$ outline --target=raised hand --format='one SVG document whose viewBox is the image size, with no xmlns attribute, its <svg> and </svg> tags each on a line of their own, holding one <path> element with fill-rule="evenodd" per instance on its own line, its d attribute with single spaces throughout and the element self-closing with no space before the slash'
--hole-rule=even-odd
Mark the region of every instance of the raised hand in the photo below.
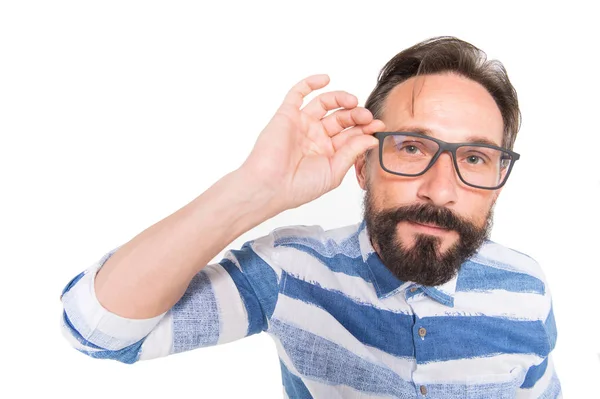
<svg viewBox="0 0 600 399">
<path fill-rule="evenodd" d="M 304 98 L 313 91 L 325 87 L 329 82 L 328 75 L 313 75 L 297 83 L 287 94 L 283 102 L 273 117 L 260 134 L 251 153 L 241 168 L 277 196 L 277 202 L 285 209 L 291 209 L 313 200 L 339 186 L 347 172 L 361 153 L 378 145 L 378 140 L 371 134 L 385 129 L 382 121 L 373 119 L 371 112 L 362 107 L 357 107 L 358 101 L 356 97 L 344 91 L 325 92 L 315 97 L 302 109 Z"/>
</svg>

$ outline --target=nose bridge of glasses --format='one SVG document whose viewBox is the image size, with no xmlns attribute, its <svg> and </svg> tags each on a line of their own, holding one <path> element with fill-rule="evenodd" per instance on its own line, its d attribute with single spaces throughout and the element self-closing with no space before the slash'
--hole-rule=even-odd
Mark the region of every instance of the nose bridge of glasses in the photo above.
<svg viewBox="0 0 600 399">
<path fill-rule="evenodd" d="M 442 142 L 437 144 L 438 148 L 438 152 L 434 158 L 433 165 L 431 165 L 432 169 L 435 165 L 442 166 L 442 169 L 448 169 L 454 171 L 454 159 L 453 159 L 456 155 L 456 151 L 457 145 L 450 143 L 446 143 Z"/>
<path fill-rule="evenodd" d="M 430 175 L 434 175 L 436 180 L 440 178 L 446 181 L 452 181 L 458 183 L 459 180 L 458 171 L 456 170 L 454 162 L 452 158 L 453 156 L 450 151 L 444 150 L 446 151 L 441 152 L 438 157 L 434 162 L 426 173 Z"/>
</svg>

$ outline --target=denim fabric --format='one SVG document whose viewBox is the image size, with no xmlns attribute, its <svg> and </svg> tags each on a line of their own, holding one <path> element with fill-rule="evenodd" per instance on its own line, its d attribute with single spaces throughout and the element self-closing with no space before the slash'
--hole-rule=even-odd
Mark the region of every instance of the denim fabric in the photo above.
<svg viewBox="0 0 600 399">
<path fill-rule="evenodd" d="M 178 353 L 200 347 L 212 345 L 216 345 L 219 334 L 219 314 L 215 297 L 207 276 L 200 271 L 192 280 L 188 288 L 181 299 L 174 305 L 172 313 L 173 315 L 173 353 Z"/>
</svg>

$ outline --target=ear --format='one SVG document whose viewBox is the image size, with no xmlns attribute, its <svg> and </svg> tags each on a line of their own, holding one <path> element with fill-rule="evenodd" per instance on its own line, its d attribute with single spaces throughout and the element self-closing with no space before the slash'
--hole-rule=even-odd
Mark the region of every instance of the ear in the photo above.
<svg viewBox="0 0 600 399">
<path fill-rule="evenodd" d="M 367 175 L 369 172 L 367 165 L 367 154 L 369 153 L 368 151 L 358 156 L 354 164 L 355 168 L 355 171 L 359 185 L 361 189 L 366 190 L 367 184 L 366 186 Z"/>
</svg>

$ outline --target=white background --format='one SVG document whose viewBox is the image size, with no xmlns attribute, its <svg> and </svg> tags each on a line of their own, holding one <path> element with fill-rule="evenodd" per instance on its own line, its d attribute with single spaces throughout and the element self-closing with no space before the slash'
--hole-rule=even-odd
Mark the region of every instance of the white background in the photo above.
<svg viewBox="0 0 600 399">
<path fill-rule="evenodd" d="M 331 75 L 330 89 L 344 89 L 358 96 L 361 106 L 374 86 L 380 68 L 398 51 L 434 35 L 453 35 L 471 42 L 504 63 L 519 94 L 524 120 L 515 148 L 522 156 L 498 202 L 492 239 L 535 257 L 544 268 L 553 294 L 559 335 L 554 358 L 566 398 L 599 397 L 600 349 L 598 310 L 600 171 L 598 148 L 600 144 L 597 13 L 572 0 L 553 7 L 546 2 L 533 5 L 439 2 L 231 2 L 81 1 L 5 1 L 0 7 L 0 117 L 1 235 L 2 371 L 0 397 L 124 398 L 134 396 L 280 398 L 282 392 L 278 359 L 271 339 L 263 334 L 221 346 L 198 350 L 133 365 L 89 358 L 70 348 L 59 332 L 60 293 L 65 283 L 108 251 L 180 208 L 241 164 L 287 91 L 295 82 L 315 72 Z M 232 242 L 231 249 L 276 227 L 294 224 L 318 224 L 328 229 L 360 221 L 362 194 L 352 168 L 341 186 L 312 203 L 278 215 Z"/>
</svg>

